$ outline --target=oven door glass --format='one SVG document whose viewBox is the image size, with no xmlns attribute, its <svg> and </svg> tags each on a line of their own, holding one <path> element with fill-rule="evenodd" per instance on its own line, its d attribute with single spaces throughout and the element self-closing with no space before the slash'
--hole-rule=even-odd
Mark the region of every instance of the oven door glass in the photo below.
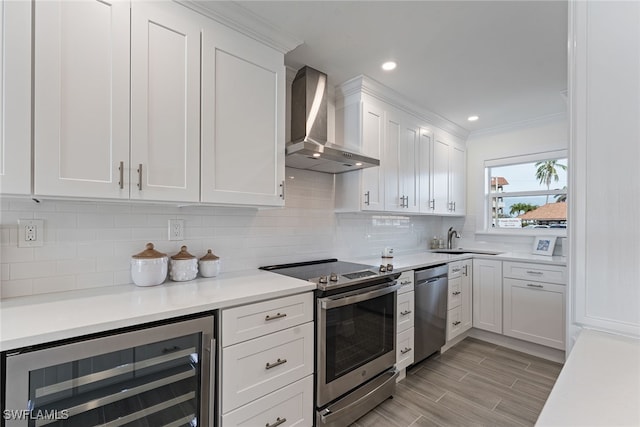
<svg viewBox="0 0 640 427">
<path fill-rule="evenodd" d="M 394 310 L 395 306 L 393 293 L 372 299 L 328 310 L 326 320 L 326 381 L 330 382 L 372 361 L 389 352 L 394 350 L 394 327 L 395 321 Z"/>
</svg>

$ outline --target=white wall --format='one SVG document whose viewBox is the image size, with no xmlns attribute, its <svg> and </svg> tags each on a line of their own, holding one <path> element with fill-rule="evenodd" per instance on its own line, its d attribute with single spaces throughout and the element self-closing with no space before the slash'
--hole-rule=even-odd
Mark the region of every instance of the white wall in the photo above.
<svg viewBox="0 0 640 427">
<path fill-rule="evenodd" d="M 530 245 L 531 237 L 517 237 L 496 234 L 492 236 L 485 234 L 474 234 L 484 231 L 485 200 L 484 193 L 484 160 L 510 157 L 556 150 L 569 149 L 568 121 L 565 114 L 560 114 L 480 132 L 471 133 L 467 141 L 467 215 L 463 228 L 463 235 L 468 238 L 473 236 L 476 245 L 481 241 L 487 241 L 493 244 L 500 243 L 514 246 L 514 249 Z"/>
<path fill-rule="evenodd" d="M 411 217 L 364 214 L 334 214 L 333 175 L 287 168 L 287 193 L 286 208 L 259 210 L 248 208 L 210 207 L 182 207 L 136 203 L 74 202 L 44 200 L 38 204 L 28 199 L 3 199 L 0 204 L 0 294 L 2 298 L 86 288 L 117 285 L 131 283 L 129 268 L 130 256 L 144 249 L 145 242 L 153 242 L 158 250 L 173 256 L 184 243 L 193 255 L 200 257 L 210 248 L 221 257 L 222 271 L 236 271 L 255 268 L 264 265 L 333 257 L 339 258 L 376 255 L 387 245 L 400 252 L 426 248 L 428 239 L 435 234 L 442 234 L 442 219 L 434 217 Z M 44 247 L 39 248 L 17 248 L 17 219 L 44 219 L 45 231 Z M 168 221 L 171 217 L 185 219 L 185 242 L 168 242 Z"/>
</svg>

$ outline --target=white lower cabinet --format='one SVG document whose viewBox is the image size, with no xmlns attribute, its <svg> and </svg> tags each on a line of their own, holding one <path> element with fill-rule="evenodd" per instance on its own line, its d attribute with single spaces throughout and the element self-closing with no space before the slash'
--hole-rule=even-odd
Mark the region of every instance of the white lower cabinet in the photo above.
<svg viewBox="0 0 640 427">
<path fill-rule="evenodd" d="M 305 378 L 254 401 L 223 416 L 222 421 L 223 426 L 240 426 L 244 427 L 265 426 L 275 426 L 279 425 L 304 427 L 310 426 L 313 418 L 313 408 L 311 403 L 313 399 L 313 375 Z"/>
<path fill-rule="evenodd" d="M 401 286 L 398 291 L 396 308 L 397 314 L 396 343 L 396 367 L 400 372 L 399 380 L 405 377 L 405 368 L 414 363 L 414 335 L 415 303 L 414 280 L 414 270 L 403 272 L 397 280 Z"/>
<path fill-rule="evenodd" d="M 473 264 L 472 260 L 463 260 L 449 263 L 448 282 L 448 309 L 447 316 L 446 337 L 447 343 L 472 327 L 472 276 Z"/>
<path fill-rule="evenodd" d="M 565 346 L 565 306 L 566 287 L 564 283 L 565 271 L 564 267 L 523 263 L 504 262 L 503 297 L 503 331 L 505 335 L 554 348 L 564 350 Z M 535 279 L 526 279 L 533 276 Z"/>
<path fill-rule="evenodd" d="M 221 343 L 219 399 L 221 426 L 285 425 L 290 426 L 312 425 L 313 415 L 314 334 L 313 311 L 313 293 L 306 293 L 223 310 L 221 314 Z"/>
<path fill-rule="evenodd" d="M 502 335 L 502 261 L 482 259 L 474 259 L 473 262 L 473 327 L 497 333 Z"/>
</svg>

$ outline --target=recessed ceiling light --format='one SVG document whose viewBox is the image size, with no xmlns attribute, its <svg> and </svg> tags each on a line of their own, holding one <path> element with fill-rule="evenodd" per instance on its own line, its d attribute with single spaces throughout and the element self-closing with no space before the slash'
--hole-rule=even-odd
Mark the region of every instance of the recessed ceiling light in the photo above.
<svg viewBox="0 0 640 427">
<path fill-rule="evenodd" d="M 475 115 L 471 115 L 473 116 L 469 116 L 467 120 L 470 121 L 477 121 L 479 118 L 479 116 Z"/>
<path fill-rule="evenodd" d="M 389 61 L 382 64 L 382 69 L 386 71 L 390 71 L 395 69 L 397 66 L 396 62 L 392 61 Z"/>
</svg>

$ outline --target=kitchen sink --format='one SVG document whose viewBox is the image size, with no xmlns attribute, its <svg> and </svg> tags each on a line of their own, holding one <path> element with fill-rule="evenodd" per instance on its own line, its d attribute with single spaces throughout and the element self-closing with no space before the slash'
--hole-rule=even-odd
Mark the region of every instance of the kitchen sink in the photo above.
<svg viewBox="0 0 640 427">
<path fill-rule="evenodd" d="M 476 249 L 471 249 L 458 248 L 454 249 L 435 249 L 430 251 L 434 253 L 451 254 L 455 254 L 459 255 L 464 254 L 475 254 L 492 255 L 496 255 L 502 253 L 502 252 L 486 250 Z"/>
</svg>

